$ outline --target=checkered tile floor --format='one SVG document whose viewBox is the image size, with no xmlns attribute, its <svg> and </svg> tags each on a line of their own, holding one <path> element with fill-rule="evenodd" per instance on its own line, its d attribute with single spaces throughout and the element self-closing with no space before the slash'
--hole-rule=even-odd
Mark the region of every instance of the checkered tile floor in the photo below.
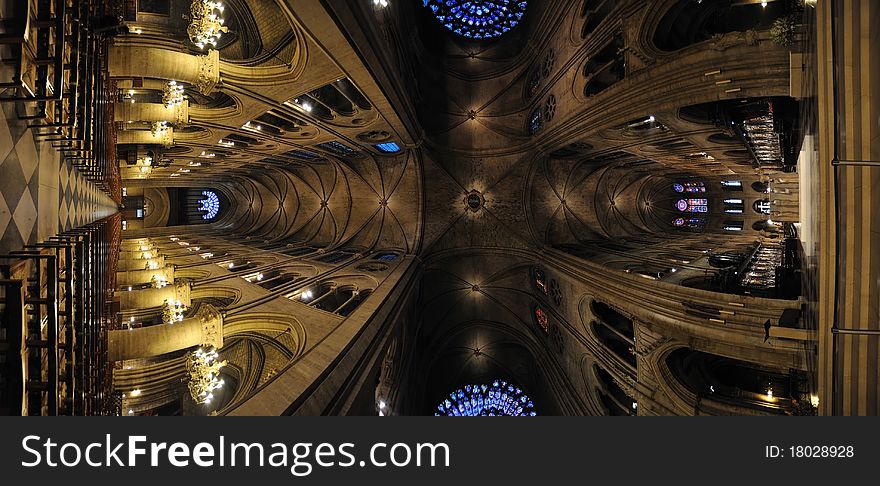
<svg viewBox="0 0 880 486">
<path fill-rule="evenodd" d="M 62 163 L 59 155 L 50 144 L 36 141 L 24 121 L 17 119 L 16 110 L 24 110 L 22 103 L 2 103 L 0 121 L 0 254 L 21 249 L 25 245 L 42 241 L 64 230 L 83 225 L 116 212 L 117 208 L 114 202 L 95 185 L 82 177 L 76 169 L 66 162 Z"/>
<path fill-rule="evenodd" d="M 117 205 L 100 188 L 86 179 L 73 167 L 67 163 L 63 163 L 59 171 L 60 193 L 58 214 L 60 231 L 81 226 L 113 214 L 117 211 Z"/>
</svg>

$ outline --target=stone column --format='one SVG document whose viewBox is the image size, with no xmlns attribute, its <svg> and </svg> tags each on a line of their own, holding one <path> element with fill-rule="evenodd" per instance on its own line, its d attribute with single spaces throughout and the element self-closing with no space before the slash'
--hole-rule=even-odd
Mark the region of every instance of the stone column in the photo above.
<svg viewBox="0 0 880 486">
<path fill-rule="evenodd" d="M 143 238 L 145 239 L 129 239 L 122 241 L 120 248 L 121 252 L 134 252 L 155 251 L 155 246 L 149 239 Z"/>
<path fill-rule="evenodd" d="M 186 393 L 185 378 L 186 374 L 185 357 L 175 359 L 146 364 L 138 360 L 124 362 L 113 370 L 113 385 L 115 390 L 123 393 L 123 415 L 132 415 L 156 408 L 179 399 L 182 393 Z"/>
<path fill-rule="evenodd" d="M 174 138 L 174 131 L 173 127 L 168 127 L 167 129 L 154 133 L 149 130 L 121 130 L 117 132 L 117 144 L 141 144 L 145 145 L 154 144 L 160 144 L 166 147 L 172 146 Z"/>
<path fill-rule="evenodd" d="M 168 107 L 160 103 L 133 103 L 119 102 L 114 104 L 114 118 L 116 122 L 158 122 L 165 121 L 177 125 L 185 125 L 189 123 L 189 101 L 185 100 L 181 104 Z"/>
<path fill-rule="evenodd" d="M 218 348 L 222 347 L 223 341 L 222 316 L 217 309 L 209 305 L 202 305 L 196 316 L 173 324 L 165 324 L 127 330 L 115 330 L 109 332 L 109 359 L 115 361 L 153 357 L 201 345 L 209 345 Z"/>
<path fill-rule="evenodd" d="M 161 268 L 166 266 L 165 257 L 163 256 L 154 254 L 151 259 L 137 258 L 124 259 L 120 258 L 117 269 L 119 271 L 126 271 L 146 269 L 152 265 Z"/>
<path fill-rule="evenodd" d="M 117 272 L 117 284 L 120 286 L 131 286 L 135 285 L 148 284 L 154 276 L 164 278 L 170 285 L 174 280 L 174 266 L 166 266 L 166 267 L 155 269 L 134 270 Z"/>
<path fill-rule="evenodd" d="M 173 302 L 179 300 L 185 307 L 191 307 L 191 290 L 190 283 L 177 282 L 162 288 L 152 288 L 140 290 L 122 291 L 118 293 L 120 300 L 120 306 L 123 311 L 131 309 L 144 309 L 162 306 L 165 301 Z"/>
<path fill-rule="evenodd" d="M 211 49 L 206 56 L 197 56 L 157 47 L 133 46 L 127 45 L 110 47 L 108 57 L 108 65 L 111 77 L 118 78 L 137 78 L 141 77 L 156 78 L 188 83 L 194 86 L 202 93 L 207 95 L 214 91 L 216 84 L 220 82 L 220 73 L 219 52 Z"/>
</svg>

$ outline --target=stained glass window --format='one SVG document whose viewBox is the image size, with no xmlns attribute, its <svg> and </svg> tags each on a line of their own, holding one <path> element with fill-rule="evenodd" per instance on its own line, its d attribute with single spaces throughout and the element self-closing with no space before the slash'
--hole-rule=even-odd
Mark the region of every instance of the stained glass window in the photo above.
<svg viewBox="0 0 880 486">
<path fill-rule="evenodd" d="M 708 199 L 681 199 L 676 202 L 675 206 L 679 211 L 686 212 L 693 212 L 704 213 L 708 212 Z"/>
<path fill-rule="evenodd" d="M 535 69 L 532 73 L 529 79 L 528 84 L 528 90 L 527 97 L 531 98 L 536 95 L 541 85 L 542 80 L 541 69 Z"/>
<path fill-rule="evenodd" d="M 386 262 L 390 262 L 394 261 L 398 258 L 398 254 L 393 252 L 384 252 L 374 256 L 374 259 L 379 261 Z"/>
<path fill-rule="evenodd" d="M 324 256 L 318 258 L 318 261 L 331 264 L 340 263 L 349 259 L 353 256 L 352 254 L 345 252 L 338 251 L 340 252 L 334 252 Z"/>
<path fill-rule="evenodd" d="M 673 188 L 675 192 L 680 193 L 702 193 L 706 192 L 706 188 L 703 182 L 689 182 L 685 183 L 677 183 L 673 184 Z"/>
<path fill-rule="evenodd" d="M 546 312 L 538 306 L 534 311 L 535 319 L 538 324 L 545 332 L 549 332 L 549 318 Z"/>
<path fill-rule="evenodd" d="M 350 156 L 355 154 L 355 150 L 350 147 L 337 141 L 331 141 L 324 143 L 318 144 L 317 147 L 321 148 L 328 151 L 341 156 Z"/>
<path fill-rule="evenodd" d="M 289 156 L 301 159 L 308 160 L 314 160 L 320 158 L 320 156 L 314 153 L 302 150 L 293 150 L 285 153 L 285 155 L 289 155 Z"/>
<path fill-rule="evenodd" d="M 199 200 L 199 211 L 204 211 L 202 218 L 206 220 L 210 220 L 216 217 L 220 208 L 220 204 L 218 196 L 212 191 L 202 191 L 202 194 L 206 199 Z"/>
<path fill-rule="evenodd" d="M 528 3 L 522 0 L 423 0 L 423 5 L 430 9 L 443 26 L 454 33 L 470 39 L 487 39 L 501 36 L 517 25 L 521 21 Z"/>
<path fill-rule="evenodd" d="M 742 231 L 743 227 L 743 221 L 725 221 L 723 228 L 726 231 Z"/>
<path fill-rule="evenodd" d="M 502 380 L 494 380 L 491 385 L 468 385 L 452 393 L 437 406 L 435 416 L 537 416 L 533 402 L 521 388 Z"/>
<path fill-rule="evenodd" d="M 384 143 L 376 144 L 375 147 L 381 151 L 385 153 L 395 153 L 400 151 L 400 148 L 398 144 L 394 142 L 388 142 Z"/>
<path fill-rule="evenodd" d="M 528 127 L 529 133 L 533 135 L 539 132 L 543 127 L 543 115 L 540 107 L 534 110 L 531 115 L 529 119 L 529 123 Z"/>
<path fill-rule="evenodd" d="M 536 286 L 540 290 L 546 295 L 548 292 L 546 277 L 544 271 L 536 268 L 534 271 L 534 282 Z"/>
<path fill-rule="evenodd" d="M 699 218 L 693 217 L 691 218 L 677 218 L 673 220 L 672 224 L 676 227 L 697 229 L 705 227 L 705 218 Z"/>
</svg>

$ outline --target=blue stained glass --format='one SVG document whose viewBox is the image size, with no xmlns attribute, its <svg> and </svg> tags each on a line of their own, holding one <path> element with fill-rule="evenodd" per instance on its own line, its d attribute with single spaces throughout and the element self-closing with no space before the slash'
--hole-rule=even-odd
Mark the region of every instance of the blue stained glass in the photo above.
<svg viewBox="0 0 880 486">
<path fill-rule="evenodd" d="M 395 153 L 400 151 L 400 148 L 398 144 L 394 142 L 385 142 L 387 143 L 376 144 L 375 147 L 381 151 L 387 153 Z"/>
<path fill-rule="evenodd" d="M 388 252 L 384 252 L 386 253 L 381 253 L 373 257 L 376 260 L 386 262 L 390 262 L 395 261 L 398 257 L 398 253 Z"/>
<path fill-rule="evenodd" d="M 527 1 L 499 0 L 423 0 L 423 5 L 430 9 L 443 26 L 458 35 L 474 40 L 488 39 L 500 36 L 516 26 L 521 20 L 527 6 Z"/>
<path fill-rule="evenodd" d="M 528 129 L 530 134 L 533 135 L 539 132 L 543 127 L 543 114 L 541 108 L 536 108 L 532 113 L 529 119 L 529 124 Z"/>
<path fill-rule="evenodd" d="M 686 192 L 690 193 L 701 192 L 706 192 L 706 188 L 703 182 L 686 182 L 684 183 L 677 183 L 673 184 L 673 189 L 678 193 Z"/>
<path fill-rule="evenodd" d="M 216 217 L 220 208 L 220 204 L 218 196 L 213 191 L 202 191 L 202 195 L 206 197 L 206 199 L 199 200 L 199 211 L 203 211 L 207 213 L 202 215 L 203 219 L 210 220 Z"/>
<path fill-rule="evenodd" d="M 705 227 L 705 219 L 703 218 L 692 217 L 687 219 L 683 218 L 677 218 L 672 222 L 673 226 L 678 227 L 685 227 L 695 229 L 699 229 Z"/>
<path fill-rule="evenodd" d="M 708 212 L 708 199 L 689 199 L 685 200 L 684 199 L 676 201 L 675 206 L 679 211 L 686 212 L 695 212 L 704 213 Z"/>
<path fill-rule="evenodd" d="M 341 156 L 349 156 L 355 154 L 355 150 L 337 141 L 329 141 L 331 142 L 321 143 L 316 146 L 320 148 Z"/>
<path fill-rule="evenodd" d="M 317 154 L 310 152 L 302 150 L 293 150 L 286 153 L 286 155 L 297 158 L 307 160 L 314 160 L 320 158 Z"/>
<path fill-rule="evenodd" d="M 452 393 L 437 406 L 435 416 L 536 416 L 533 402 L 522 389 L 501 380 L 496 380 L 490 385 L 468 385 Z"/>
</svg>

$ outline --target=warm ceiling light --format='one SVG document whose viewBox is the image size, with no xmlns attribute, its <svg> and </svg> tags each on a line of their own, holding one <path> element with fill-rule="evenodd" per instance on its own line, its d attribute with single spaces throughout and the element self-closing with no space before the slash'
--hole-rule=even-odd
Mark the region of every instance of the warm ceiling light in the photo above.
<svg viewBox="0 0 880 486">
<path fill-rule="evenodd" d="M 219 39 L 222 34 L 228 32 L 228 28 L 224 25 L 224 19 L 220 16 L 224 9 L 222 3 L 205 0 L 192 0 L 191 9 L 191 21 L 187 29 L 187 32 L 190 39 L 197 47 L 202 48 L 208 45 L 216 46 Z"/>
<path fill-rule="evenodd" d="M 169 80 L 163 87 L 162 103 L 168 108 L 170 108 L 182 104 L 185 99 L 184 88 L 181 84 L 179 84 L 174 80 Z"/>
</svg>

